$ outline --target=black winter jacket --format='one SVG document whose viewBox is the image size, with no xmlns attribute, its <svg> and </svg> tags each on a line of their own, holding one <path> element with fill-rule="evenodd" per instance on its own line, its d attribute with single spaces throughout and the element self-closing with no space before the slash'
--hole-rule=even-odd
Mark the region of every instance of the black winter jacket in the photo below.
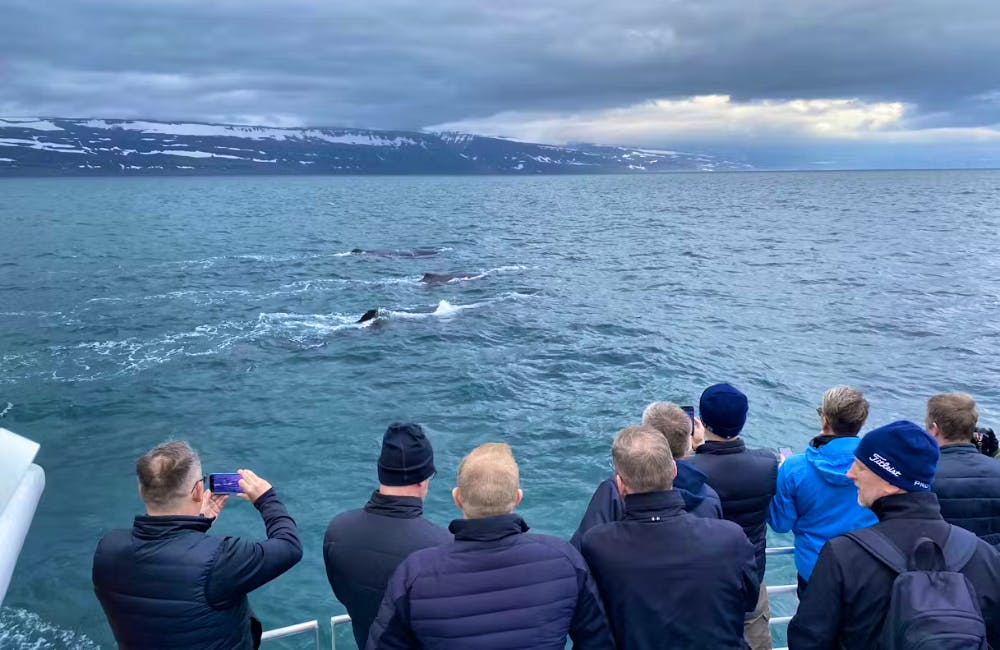
<svg viewBox="0 0 1000 650">
<path fill-rule="evenodd" d="M 678 473 L 674 481 L 674 489 L 683 498 L 684 510 L 698 516 L 717 519 L 722 518 L 722 510 L 719 496 L 712 487 L 708 485 L 706 475 L 685 460 L 678 460 L 676 464 Z M 625 509 L 624 503 L 618 491 L 613 475 L 598 486 L 578 527 L 570 541 L 579 551 L 583 536 L 590 528 L 603 523 L 619 521 L 624 517 Z"/>
<path fill-rule="evenodd" d="M 937 494 L 942 516 L 947 522 L 967 529 L 994 546 L 1000 546 L 1000 460 L 983 456 L 973 444 L 961 444 L 942 447 L 932 491 Z"/>
<path fill-rule="evenodd" d="M 331 521 L 325 534 L 323 550 L 328 579 L 336 597 L 346 608 L 351 617 L 354 634 L 359 648 L 364 648 L 370 627 L 376 616 L 388 581 L 400 562 L 414 551 L 452 541 L 452 534 L 422 517 L 423 503 L 420 498 L 383 495 L 376 491 L 364 508 L 340 514 Z"/>
<path fill-rule="evenodd" d="M 527 648 L 535 650 L 564 650 L 568 633 L 576 648 L 608 650 L 614 647 L 611 633 L 594 581 L 582 557 L 570 544 L 554 537 L 524 533 L 529 529 L 519 516 L 512 514 L 495 517 L 453 521 L 450 528 L 455 537 L 454 542 L 415 552 L 405 559 L 391 578 L 367 644 L 367 650 L 433 648 L 437 650 L 509 650 Z"/>
<path fill-rule="evenodd" d="M 623 521 L 602 524 L 590 529 L 583 537 L 583 555 L 591 569 L 600 590 L 619 650 L 652 650 L 667 647 L 688 650 L 743 649 L 744 613 L 755 608 L 759 591 L 754 550 L 740 527 L 731 522 L 694 516 L 685 512 L 682 499 L 676 490 L 624 496 L 626 511 Z"/>
<path fill-rule="evenodd" d="M 742 439 L 723 441 L 707 441 L 698 447 L 690 461 L 708 477 L 708 482 L 718 494 L 722 506 L 723 518 L 739 524 L 755 548 L 759 580 L 763 581 L 766 562 L 766 525 L 771 498 L 775 495 L 778 469 L 778 457 L 773 451 L 762 449 L 748 449 Z"/>
<path fill-rule="evenodd" d="M 94 557 L 93 580 L 96 594 L 107 616 L 119 648 L 149 650 L 167 649 L 246 650 L 253 647 L 250 610 L 246 595 L 285 572 L 302 558 L 302 549 L 294 522 L 272 488 L 254 502 L 266 525 L 267 541 L 205 535 L 214 520 L 196 516 L 136 516 L 132 530 L 112 530 L 99 543 Z"/>
<path fill-rule="evenodd" d="M 896 574 L 850 538 L 839 536 L 825 543 L 796 614 L 788 627 L 789 650 L 869 650 L 876 647 L 889 604 L 891 590 Z M 872 509 L 881 521 L 873 527 L 891 540 L 904 554 L 909 554 L 918 539 L 928 537 L 943 547 L 952 526 L 941 518 L 937 497 L 932 493 L 906 493 L 884 497 L 875 502 Z M 980 547 L 962 572 L 974 587 L 985 620 L 990 644 L 995 648 L 1000 647 L 1000 552 L 981 540 Z"/>
</svg>

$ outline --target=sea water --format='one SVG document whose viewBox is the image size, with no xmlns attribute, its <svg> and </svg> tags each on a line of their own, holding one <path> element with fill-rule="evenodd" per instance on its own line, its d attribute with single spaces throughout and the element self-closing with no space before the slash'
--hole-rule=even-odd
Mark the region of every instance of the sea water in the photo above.
<svg viewBox="0 0 1000 650">
<path fill-rule="evenodd" d="M 49 482 L 0 617 L 0 647 L 7 648 L 110 648 L 113 640 L 91 586 L 91 555 L 100 536 L 141 512 L 134 472 L 135 458 L 162 440 L 185 438 L 200 452 L 206 473 L 251 468 L 272 482 L 300 526 L 306 556 L 299 566 L 250 597 L 258 616 L 271 628 L 343 612 L 327 585 L 321 551 L 323 531 L 333 514 L 363 505 L 376 484 L 375 465 L 382 431 L 395 419 L 421 422 L 434 442 L 438 474 L 431 484 L 426 514 L 441 525 L 457 515 L 449 494 L 460 458 L 483 441 L 508 441 L 519 461 L 525 498 L 519 510 L 534 531 L 569 537 L 597 484 L 609 474 L 610 445 L 616 430 L 639 421 L 644 405 L 656 399 L 695 404 L 703 387 L 729 380 L 748 394 L 751 408 L 744 436 L 752 446 L 803 448 L 819 428 L 815 410 L 825 388 L 844 382 L 862 387 L 871 403 L 870 427 L 903 417 L 921 422 L 929 394 L 960 389 L 976 396 L 984 425 L 1000 425 L 1000 233 L 1000 171 L 964 172 L 767 173 L 549 177 L 394 177 L 0 180 L 0 408 L 3 426 L 39 442 Z M 213 527 L 214 533 L 262 537 L 260 518 L 249 504 L 232 500 Z M 352 249 L 437 249 L 429 258 L 351 254 Z M 788 557 L 770 560 L 771 584 L 795 582 Z M 431 287 L 419 281 L 424 272 L 462 272 L 474 277 Z M 372 307 L 384 310 L 377 326 L 360 327 L 353 321 Z M 790 613 L 794 597 L 775 596 L 776 613 Z"/>
</svg>

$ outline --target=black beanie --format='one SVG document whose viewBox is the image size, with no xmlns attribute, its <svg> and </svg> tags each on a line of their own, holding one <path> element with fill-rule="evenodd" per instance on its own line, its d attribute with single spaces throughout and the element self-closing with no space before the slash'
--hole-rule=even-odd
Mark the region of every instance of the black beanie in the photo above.
<svg viewBox="0 0 1000 650">
<path fill-rule="evenodd" d="M 419 424 L 398 422 L 390 424 L 383 437 L 381 453 L 378 462 L 378 475 L 380 483 L 387 486 L 405 486 L 419 483 L 434 474 L 433 449 Z"/>
</svg>

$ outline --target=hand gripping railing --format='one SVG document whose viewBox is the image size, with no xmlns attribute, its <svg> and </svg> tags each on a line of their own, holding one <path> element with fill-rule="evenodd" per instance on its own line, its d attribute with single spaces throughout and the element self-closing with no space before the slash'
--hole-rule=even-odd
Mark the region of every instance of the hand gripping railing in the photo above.
<svg viewBox="0 0 1000 650">
<path fill-rule="evenodd" d="M 299 624 L 273 630 L 264 633 L 262 640 L 269 640 L 306 633 L 313 631 L 316 649 L 320 647 L 318 624 L 317 620 L 313 620 Z M 348 614 L 332 616 L 330 620 L 331 642 L 331 650 L 336 650 L 336 625 L 350 623 L 351 618 Z M 767 592 L 769 596 L 776 594 L 791 593 L 796 592 L 797 584 L 785 585 L 767 586 Z M 791 555 L 794 547 L 770 547 L 765 550 L 767 555 Z M 791 620 L 791 616 L 777 617 L 770 619 L 770 626 L 787 624 Z M 784 648 L 777 648 L 774 650 L 788 650 Z"/>
</svg>

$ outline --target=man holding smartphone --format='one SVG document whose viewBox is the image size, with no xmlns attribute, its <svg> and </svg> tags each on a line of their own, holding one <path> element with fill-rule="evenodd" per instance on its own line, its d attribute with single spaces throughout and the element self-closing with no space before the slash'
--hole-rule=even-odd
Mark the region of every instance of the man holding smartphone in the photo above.
<svg viewBox="0 0 1000 650">
<path fill-rule="evenodd" d="M 295 524 L 269 482 L 247 469 L 239 470 L 239 497 L 252 503 L 264 520 L 268 539 L 261 541 L 206 534 L 228 499 L 228 495 L 215 495 L 205 489 L 201 461 L 187 442 L 177 441 L 161 445 L 143 455 L 136 464 L 140 495 L 146 506 L 146 515 L 136 516 L 132 529 L 111 530 L 98 544 L 93 563 L 93 584 L 120 649 L 177 648 L 198 648 L 202 650 L 247 650 L 260 646 L 261 625 L 252 615 L 246 595 L 285 572 L 301 560 L 302 549 Z"/>
</svg>

